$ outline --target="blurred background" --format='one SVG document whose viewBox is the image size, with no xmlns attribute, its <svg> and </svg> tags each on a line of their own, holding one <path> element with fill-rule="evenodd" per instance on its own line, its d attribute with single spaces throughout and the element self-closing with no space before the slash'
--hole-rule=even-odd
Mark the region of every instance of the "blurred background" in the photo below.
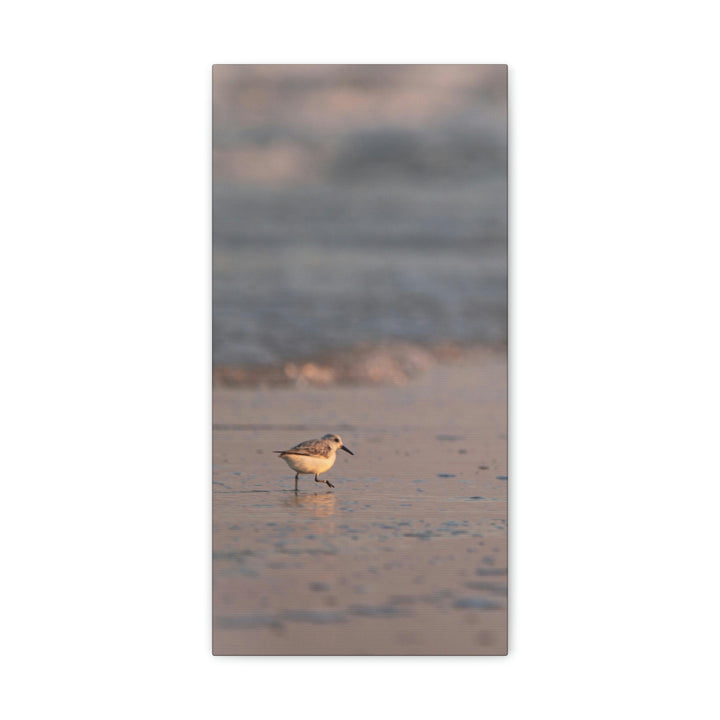
<svg viewBox="0 0 720 720">
<path fill-rule="evenodd" d="M 420 348 L 438 345 L 505 344 L 507 336 L 507 71 L 504 65 L 311 66 L 293 65 L 251 66 L 218 65 L 213 70 L 213 363 L 216 368 L 278 367 L 292 377 L 295 365 L 336 351 L 398 344 Z"/>
</svg>

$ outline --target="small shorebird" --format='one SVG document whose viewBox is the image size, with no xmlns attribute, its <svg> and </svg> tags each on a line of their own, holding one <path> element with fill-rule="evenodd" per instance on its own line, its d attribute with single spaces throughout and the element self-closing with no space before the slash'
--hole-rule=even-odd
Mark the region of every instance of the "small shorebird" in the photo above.
<svg viewBox="0 0 720 720">
<path fill-rule="evenodd" d="M 330 488 L 335 487 L 327 480 L 319 480 L 318 475 L 327 472 L 335 463 L 337 450 L 342 449 L 350 454 L 355 455 L 343 443 L 342 439 L 337 435 L 330 433 L 319 439 L 307 440 L 285 451 L 274 451 L 296 472 L 295 481 L 295 491 L 298 491 L 298 474 L 314 474 L 316 482 L 326 483 Z"/>
</svg>

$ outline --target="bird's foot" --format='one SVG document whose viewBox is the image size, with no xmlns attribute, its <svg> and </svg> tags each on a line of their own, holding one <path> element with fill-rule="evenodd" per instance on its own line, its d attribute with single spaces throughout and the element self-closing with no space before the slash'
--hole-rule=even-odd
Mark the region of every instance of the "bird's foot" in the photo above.
<svg viewBox="0 0 720 720">
<path fill-rule="evenodd" d="M 326 480 L 325 482 L 330 488 L 334 488 L 335 486 L 333 484 Z"/>
</svg>

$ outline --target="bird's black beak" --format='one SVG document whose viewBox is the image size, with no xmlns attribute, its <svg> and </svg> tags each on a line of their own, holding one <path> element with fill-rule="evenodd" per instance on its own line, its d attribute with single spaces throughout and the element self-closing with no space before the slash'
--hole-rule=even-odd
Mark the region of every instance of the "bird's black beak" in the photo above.
<svg viewBox="0 0 720 720">
<path fill-rule="evenodd" d="M 348 453 L 352 455 L 354 455 L 354 453 L 347 448 L 347 447 L 343 445 L 342 444 L 341 449 Z"/>
</svg>

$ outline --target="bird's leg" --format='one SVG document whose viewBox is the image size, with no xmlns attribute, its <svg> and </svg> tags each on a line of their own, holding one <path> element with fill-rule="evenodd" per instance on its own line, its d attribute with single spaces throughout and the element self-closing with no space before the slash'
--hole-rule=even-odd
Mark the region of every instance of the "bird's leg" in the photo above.
<svg viewBox="0 0 720 720">
<path fill-rule="evenodd" d="M 318 479 L 318 475 L 316 473 L 315 476 L 315 482 L 324 483 L 328 485 L 329 487 L 334 488 L 334 484 L 333 486 L 328 480 L 322 480 Z"/>
<path fill-rule="evenodd" d="M 298 490 L 298 477 L 299 473 L 296 473 L 295 480 L 295 492 L 299 491 Z"/>
</svg>

